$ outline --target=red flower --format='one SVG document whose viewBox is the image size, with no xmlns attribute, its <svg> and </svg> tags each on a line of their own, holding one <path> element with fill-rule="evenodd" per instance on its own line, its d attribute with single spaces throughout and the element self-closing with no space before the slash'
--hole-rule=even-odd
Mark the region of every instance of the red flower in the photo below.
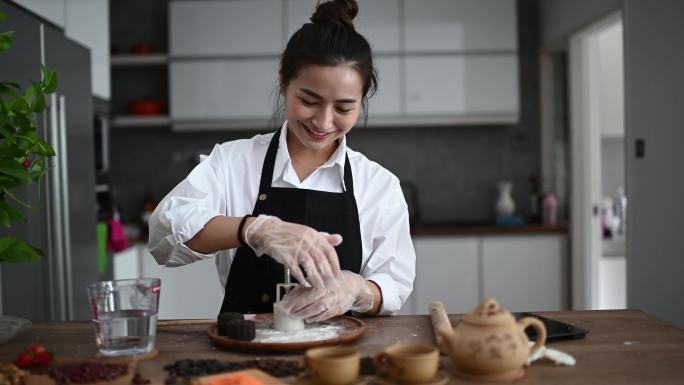
<svg viewBox="0 0 684 385">
<path fill-rule="evenodd" d="M 26 168 L 28 168 L 30 166 L 30 162 L 27 160 L 26 160 L 22 162 L 22 165 Z"/>
</svg>

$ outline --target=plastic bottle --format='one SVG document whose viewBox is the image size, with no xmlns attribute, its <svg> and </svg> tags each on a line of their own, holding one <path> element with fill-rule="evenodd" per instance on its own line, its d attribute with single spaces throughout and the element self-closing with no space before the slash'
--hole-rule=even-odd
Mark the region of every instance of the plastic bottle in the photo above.
<svg viewBox="0 0 684 385">
<path fill-rule="evenodd" d="M 619 222 L 619 226 L 617 228 L 617 237 L 624 237 L 626 233 L 627 209 L 627 198 L 624 192 L 624 187 L 619 187 L 617 193 L 614 203 L 614 214 Z"/>
<path fill-rule="evenodd" d="M 545 225 L 553 225 L 557 224 L 557 200 L 555 196 L 552 192 L 547 192 L 543 194 L 542 205 L 542 223 Z"/>
</svg>

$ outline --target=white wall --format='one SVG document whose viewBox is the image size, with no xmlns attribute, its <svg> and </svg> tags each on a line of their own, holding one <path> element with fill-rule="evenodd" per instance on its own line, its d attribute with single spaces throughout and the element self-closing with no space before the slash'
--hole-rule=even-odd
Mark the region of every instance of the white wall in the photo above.
<svg viewBox="0 0 684 385">
<path fill-rule="evenodd" d="M 625 36 L 625 121 L 627 148 L 627 193 L 629 201 L 627 260 L 627 289 L 628 307 L 642 309 L 660 318 L 684 327 L 684 252 L 682 246 L 682 231 L 684 227 L 684 172 L 680 169 L 684 161 L 684 128 L 682 124 L 682 93 L 684 89 L 684 52 L 682 48 L 684 4 L 682 0 L 663 0 L 657 1 L 625 0 L 623 17 Z M 645 140 L 645 156 L 642 160 L 635 157 L 635 142 L 639 137 Z"/>
<path fill-rule="evenodd" d="M 621 8 L 623 1 L 621 0 L 539 0 L 540 14 L 541 40 L 543 48 L 551 50 L 567 50 L 568 37 L 574 33 Z"/>
</svg>

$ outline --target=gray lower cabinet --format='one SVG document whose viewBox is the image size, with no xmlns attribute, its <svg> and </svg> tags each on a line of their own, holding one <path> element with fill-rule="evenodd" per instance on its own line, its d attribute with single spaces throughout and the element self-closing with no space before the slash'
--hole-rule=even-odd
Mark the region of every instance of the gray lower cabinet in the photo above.
<svg viewBox="0 0 684 385">
<path fill-rule="evenodd" d="M 477 238 L 437 237 L 428 238 L 418 238 L 413 241 L 417 257 L 417 277 L 414 287 L 415 305 L 414 314 L 429 314 L 428 305 L 435 300 L 441 300 L 450 313 L 463 313 L 478 304 L 478 249 Z"/>
<path fill-rule="evenodd" d="M 459 236 L 418 236 L 413 238 L 416 255 L 416 277 L 412 294 L 398 314 L 428 314 L 428 304 L 434 300 L 441 300 L 449 313 L 466 313 L 486 298 L 493 297 L 505 308 L 512 311 L 549 311 L 566 309 L 568 304 L 568 282 L 567 243 L 565 235 L 559 234 L 531 235 L 495 235 L 463 237 Z"/>
<path fill-rule="evenodd" d="M 512 311 L 555 311 L 565 309 L 566 301 L 567 283 L 566 274 L 568 270 L 565 255 L 565 237 L 554 235 L 537 235 L 535 236 L 494 236 L 482 238 L 483 290 L 483 296 L 497 299 L 502 306 Z"/>
</svg>

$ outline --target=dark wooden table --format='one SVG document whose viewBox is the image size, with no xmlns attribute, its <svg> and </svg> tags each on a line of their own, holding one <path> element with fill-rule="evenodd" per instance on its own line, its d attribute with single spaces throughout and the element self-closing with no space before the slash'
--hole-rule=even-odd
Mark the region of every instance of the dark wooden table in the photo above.
<svg viewBox="0 0 684 385">
<path fill-rule="evenodd" d="M 684 330 L 637 310 L 619 310 L 615 311 L 579 311 L 538 313 L 548 317 L 575 324 L 590 331 L 585 339 L 550 343 L 546 346 L 572 354 L 578 362 L 574 367 L 557 366 L 550 362 L 538 361 L 527 368 L 525 377 L 514 383 L 524 384 L 684 384 Z M 206 335 L 207 324 L 163 326 L 158 327 L 157 346 L 160 353 L 156 359 L 141 362 L 138 367 L 140 374 L 155 384 L 163 384 L 166 374 L 162 366 L 180 359 L 215 358 L 221 360 L 239 361 L 253 358 L 257 355 L 225 351 L 212 345 Z M 0 361 L 11 361 L 24 349 L 32 344 L 41 343 L 58 356 L 92 357 L 96 351 L 91 324 L 87 322 L 62 322 L 58 323 L 37 323 L 28 331 L 22 333 L 13 340 L 0 346 Z M 387 346 L 399 342 L 421 342 L 434 343 L 430 318 L 426 316 L 401 316 L 366 318 L 366 332 L 354 345 L 365 355 L 374 355 Z M 298 359 L 297 355 L 267 355 L 272 358 L 287 358 Z M 452 377 L 450 384 L 464 384 L 470 382 Z M 447 370 L 451 370 L 451 363 L 443 357 Z M 452 315 L 451 319 L 454 324 L 460 316 Z"/>
</svg>

